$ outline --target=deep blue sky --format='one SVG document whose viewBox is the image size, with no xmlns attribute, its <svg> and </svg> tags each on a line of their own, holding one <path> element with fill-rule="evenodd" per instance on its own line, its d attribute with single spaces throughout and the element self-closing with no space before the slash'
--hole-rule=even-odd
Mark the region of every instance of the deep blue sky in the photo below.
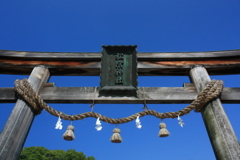
<svg viewBox="0 0 240 160">
<path fill-rule="evenodd" d="M 101 45 L 138 45 L 138 52 L 176 52 L 199 51 L 210 51 L 240 49 L 240 20 L 239 0 L 201 0 L 154 0 L 142 1 L 124 0 L 120 1 L 94 0 L 49 0 L 13 1 L 1 0 L 0 5 L 0 49 L 9 50 L 32 51 L 67 52 L 101 52 Z M 215 158 L 200 114 L 194 112 L 182 118 L 186 125 L 182 129 L 178 124 L 177 119 L 164 119 L 171 134 L 168 138 L 158 138 L 157 136 L 159 130 L 158 125 L 160 120 L 150 116 L 145 117 L 140 119 L 143 126 L 140 130 L 135 127 L 135 122 L 119 125 L 123 140 L 122 144 L 112 144 L 109 140 L 115 125 L 103 123 L 103 130 L 98 133 L 95 129 L 95 123 L 96 119 L 92 118 L 74 122 L 76 139 L 71 142 L 63 141 L 62 136 L 70 122 L 63 121 L 64 129 L 60 131 L 54 129 L 57 118 L 45 112 L 36 117 L 24 147 L 35 146 L 43 146 L 49 149 L 61 149 L 66 150 L 72 148 L 83 152 L 88 156 L 94 156 L 98 160 L 131 160 L 135 159 L 142 160 L 153 160 L 164 159 L 173 160 L 177 159 L 192 160 L 211 160 Z M 94 111 L 107 116 L 115 118 L 126 117 L 142 110 L 142 105 L 106 105 L 95 105 Z M 172 87 L 181 87 L 183 83 L 189 82 L 188 77 L 166 77 L 156 76 L 154 77 L 139 77 L 139 86 Z M 99 77 L 51 77 L 50 82 L 55 82 L 57 86 L 99 86 Z M 53 107 L 68 114 L 75 114 L 90 111 L 89 104 L 49 104 Z M 240 111 L 240 105 L 223 104 L 238 137 L 240 137 L 239 117 Z M 189 104 L 160 104 L 158 105 L 148 105 L 149 109 L 154 109 L 160 112 L 176 111 Z M 231 76 L 215 76 L 211 78 L 224 80 L 226 87 L 240 87 L 238 74 Z M 0 117 L 0 129 L 3 127 L 12 109 L 15 104 L 0 104 L 1 108 Z M 0 75 L 1 80 L 0 87 L 13 87 L 14 80 L 29 76 L 5 75 Z"/>
</svg>

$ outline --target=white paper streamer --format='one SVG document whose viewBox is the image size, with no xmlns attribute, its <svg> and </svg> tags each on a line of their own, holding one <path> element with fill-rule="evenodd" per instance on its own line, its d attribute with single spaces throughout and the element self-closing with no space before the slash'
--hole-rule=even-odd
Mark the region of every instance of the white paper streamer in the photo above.
<svg viewBox="0 0 240 160">
<path fill-rule="evenodd" d="M 98 131 L 100 131 L 102 128 L 101 123 L 99 119 L 99 117 L 96 121 L 96 125 L 95 129 Z"/>
<path fill-rule="evenodd" d="M 135 122 L 136 122 L 136 127 L 139 129 L 143 128 L 142 127 L 139 117 L 138 115 Z"/>
<path fill-rule="evenodd" d="M 184 124 L 182 119 L 181 119 L 179 115 L 178 116 L 178 120 L 180 121 L 178 123 L 182 128 Z"/>
<path fill-rule="evenodd" d="M 62 126 L 63 128 L 62 124 L 60 116 L 59 115 L 58 120 L 56 124 L 55 129 L 59 129 L 62 130 Z"/>
</svg>

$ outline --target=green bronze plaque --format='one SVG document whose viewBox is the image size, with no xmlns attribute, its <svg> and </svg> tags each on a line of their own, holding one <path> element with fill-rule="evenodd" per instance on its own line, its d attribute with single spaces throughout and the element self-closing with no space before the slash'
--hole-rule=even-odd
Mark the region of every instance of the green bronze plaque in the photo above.
<svg viewBox="0 0 240 160">
<path fill-rule="evenodd" d="M 101 71 L 100 78 L 101 76 L 100 89 L 100 95 L 107 96 L 136 96 L 137 84 L 138 84 L 137 77 L 138 77 L 137 70 L 137 56 L 136 45 L 132 46 L 102 46 L 103 48 L 102 52 Z"/>
</svg>

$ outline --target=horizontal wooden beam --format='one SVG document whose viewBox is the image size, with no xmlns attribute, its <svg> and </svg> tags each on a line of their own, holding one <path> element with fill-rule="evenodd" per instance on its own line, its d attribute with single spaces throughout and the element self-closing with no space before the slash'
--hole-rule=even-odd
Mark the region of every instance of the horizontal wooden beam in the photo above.
<svg viewBox="0 0 240 160">
<path fill-rule="evenodd" d="M 94 93 L 95 87 L 44 87 L 41 93 L 41 96 L 45 102 L 50 103 L 84 103 L 91 104 L 94 97 L 94 102 L 97 104 L 142 104 L 144 100 L 144 92 L 145 94 L 147 104 L 189 104 L 197 97 L 197 93 L 196 88 L 191 85 L 188 85 L 184 87 L 144 87 L 146 88 L 140 87 L 138 89 L 138 98 L 134 97 L 99 97 L 98 92 Z M 223 103 L 240 103 L 240 88 L 224 88 L 220 98 Z M 0 103 L 16 103 L 17 97 L 13 89 L 14 88 L 0 88 Z M 94 96 L 95 93 L 95 98 Z"/>
<path fill-rule="evenodd" d="M 164 75 L 175 76 L 179 76 L 188 75 L 189 70 L 196 65 L 204 65 L 210 75 L 240 74 L 240 50 L 230 50 L 226 51 L 200 52 L 175 52 L 171 53 L 159 52 L 153 52 L 137 53 L 138 61 L 138 74 L 141 76 Z M 30 74 L 31 70 L 37 65 L 43 65 L 48 67 L 52 75 L 69 75 L 92 76 L 99 76 L 100 74 L 101 52 L 78 52 L 74 53 L 60 52 L 30 52 L 14 51 L 0 50 L 0 69 L 2 74 Z"/>
<path fill-rule="evenodd" d="M 88 60 L 93 61 L 95 60 L 100 61 L 101 59 L 101 52 L 38 52 L 22 51 L 0 50 L 0 57 L 10 58 L 27 59 L 34 60 L 32 59 L 45 60 L 55 60 L 60 61 L 60 60 L 64 61 L 69 60 L 78 60 L 82 61 L 83 60 Z M 216 58 L 235 57 L 239 57 L 240 55 L 240 51 L 239 49 L 237 50 L 213 51 L 199 52 L 139 52 L 137 53 L 139 61 L 150 60 L 180 60 L 199 59 L 211 59 Z"/>
</svg>

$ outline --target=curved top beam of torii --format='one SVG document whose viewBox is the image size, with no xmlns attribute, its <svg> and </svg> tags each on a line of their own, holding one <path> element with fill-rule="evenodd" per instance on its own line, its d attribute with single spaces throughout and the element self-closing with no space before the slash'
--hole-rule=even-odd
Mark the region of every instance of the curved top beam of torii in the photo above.
<svg viewBox="0 0 240 160">
<path fill-rule="evenodd" d="M 178 76 L 182 76 L 187 75 L 190 68 L 196 65 L 203 65 L 207 70 L 210 75 L 219 75 L 236 74 L 240 74 L 240 49 L 236 50 L 219 51 L 201 52 L 174 52 L 170 53 L 162 52 L 143 52 L 137 53 L 138 61 L 138 76 L 153 76 L 160 75 Z M 44 65 L 48 67 L 52 75 L 68 75 L 91 76 L 99 76 L 100 72 L 101 52 L 70 52 L 72 53 L 64 52 L 32 52 L 18 51 L 0 50 L 0 72 L 3 74 L 30 74 L 33 68 L 37 65 Z"/>
</svg>

